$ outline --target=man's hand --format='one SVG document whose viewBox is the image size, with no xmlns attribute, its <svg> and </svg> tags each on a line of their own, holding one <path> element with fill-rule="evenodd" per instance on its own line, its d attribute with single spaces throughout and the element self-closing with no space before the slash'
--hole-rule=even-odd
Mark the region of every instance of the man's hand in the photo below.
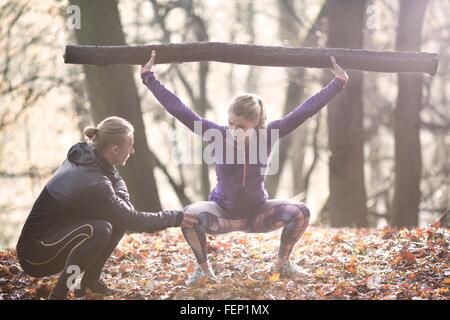
<svg viewBox="0 0 450 320">
<path fill-rule="evenodd" d="M 333 72 L 335 76 L 347 82 L 349 78 L 345 70 L 343 69 L 338 65 L 334 56 L 330 56 L 332 57 L 330 59 L 333 66 L 332 72 Z"/>
<path fill-rule="evenodd" d="M 197 213 L 188 212 L 184 212 L 183 217 L 182 223 L 181 223 L 180 227 L 185 228 L 191 228 L 196 224 L 198 223 L 198 217 Z"/>
<path fill-rule="evenodd" d="M 150 59 L 149 60 L 145 65 L 141 67 L 141 72 L 140 70 L 141 75 L 145 72 L 149 71 L 153 71 L 154 64 L 156 55 L 156 51 L 154 50 L 152 50 Z"/>
</svg>

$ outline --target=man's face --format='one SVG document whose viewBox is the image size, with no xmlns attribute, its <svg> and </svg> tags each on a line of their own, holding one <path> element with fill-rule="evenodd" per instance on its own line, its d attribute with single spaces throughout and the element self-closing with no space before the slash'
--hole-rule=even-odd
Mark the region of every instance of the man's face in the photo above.
<svg viewBox="0 0 450 320">
<path fill-rule="evenodd" d="M 135 152 L 133 145 L 134 145 L 134 136 L 132 133 L 127 136 L 126 137 L 124 142 L 120 145 L 116 145 L 112 148 L 114 148 L 114 164 L 117 165 L 124 166 L 130 155 L 134 154 Z"/>
</svg>

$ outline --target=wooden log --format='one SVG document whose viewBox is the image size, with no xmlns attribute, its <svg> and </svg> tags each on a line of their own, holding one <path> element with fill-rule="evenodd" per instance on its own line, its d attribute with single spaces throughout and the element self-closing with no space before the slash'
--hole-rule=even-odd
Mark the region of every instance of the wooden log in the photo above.
<svg viewBox="0 0 450 320">
<path fill-rule="evenodd" d="M 285 67 L 331 68 L 330 56 L 334 56 L 344 69 L 391 73 L 408 72 L 427 73 L 434 76 L 438 66 L 438 55 L 434 53 L 414 52 L 377 51 L 353 49 L 329 48 L 298 48 L 212 42 L 201 42 L 199 43 L 162 44 L 152 44 L 141 46 L 89 46 L 67 45 L 64 56 L 65 63 L 80 64 L 87 64 L 101 66 L 120 64 L 137 65 L 144 65 L 149 58 L 152 48 L 157 51 L 155 64 L 160 64 L 202 61 L 212 61 L 247 65 Z"/>
</svg>

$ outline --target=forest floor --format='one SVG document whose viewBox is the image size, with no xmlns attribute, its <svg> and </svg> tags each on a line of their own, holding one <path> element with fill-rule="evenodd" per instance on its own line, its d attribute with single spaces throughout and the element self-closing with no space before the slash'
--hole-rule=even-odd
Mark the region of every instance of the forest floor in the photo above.
<svg viewBox="0 0 450 320">
<path fill-rule="evenodd" d="M 87 295 L 91 299 L 293 299 L 450 299 L 450 266 L 449 255 L 450 229 L 435 224 L 429 227 L 397 230 L 392 228 L 376 229 L 340 229 L 309 227 L 295 249 L 292 259 L 311 274 L 288 280 L 270 271 L 279 241 L 280 231 L 264 234 L 248 234 L 239 232 L 209 237 L 210 260 L 219 278 L 218 283 L 214 284 L 205 281 L 194 287 L 186 287 L 184 282 L 188 273 L 194 269 L 193 256 L 178 228 L 170 229 L 154 234 L 130 234 L 123 239 L 105 266 L 103 278 L 108 285 L 120 290 L 120 294 L 112 296 Z M 37 279 L 25 275 L 17 261 L 14 249 L 0 250 L 0 299 L 46 299 L 56 280 L 55 276 Z"/>
</svg>

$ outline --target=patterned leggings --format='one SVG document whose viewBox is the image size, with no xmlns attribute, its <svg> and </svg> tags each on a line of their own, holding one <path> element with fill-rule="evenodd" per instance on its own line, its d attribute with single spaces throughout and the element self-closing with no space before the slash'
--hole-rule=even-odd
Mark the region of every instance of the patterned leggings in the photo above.
<svg viewBox="0 0 450 320">
<path fill-rule="evenodd" d="M 260 233 L 269 232 L 284 227 L 281 236 L 278 256 L 280 260 L 285 260 L 289 258 L 294 246 L 301 237 L 309 223 L 310 212 L 306 205 L 300 202 L 289 200 L 281 200 L 275 199 L 266 201 L 255 214 L 248 218 L 237 219 L 230 217 L 229 214 L 213 201 L 204 201 L 191 204 L 184 208 L 184 211 L 198 213 L 199 224 L 192 228 L 183 228 L 182 231 L 185 238 L 192 249 L 198 263 L 203 263 L 207 262 L 207 245 L 205 233 L 217 235 L 227 233 L 234 231 L 242 231 L 252 233 Z"/>
</svg>

